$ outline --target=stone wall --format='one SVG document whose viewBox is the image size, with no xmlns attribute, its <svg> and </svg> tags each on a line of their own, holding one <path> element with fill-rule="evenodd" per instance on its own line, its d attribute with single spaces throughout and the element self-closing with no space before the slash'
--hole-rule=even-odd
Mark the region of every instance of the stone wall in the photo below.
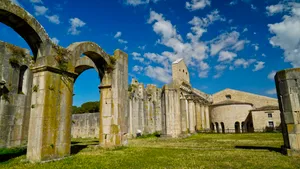
<svg viewBox="0 0 300 169">
<path fill-rule="evenodd" d="M 27 144 L 29 122 L 30 117 L 31 101 L 32 79 L 32 74 L 28 67 L 30 63 L 31 58 L 29 54 L 29 51 L 7 43 L 0 41 L 0 79 L 1 83 L 0 94 L 1 99 L 0 100 L 0 147 L 13 147 Z"/>
<path fill-rule="evenodd" d="M 213 104 L 227 100 L 226 96 L 231 98 L 230 100 L 243 102 L 252 103 L 255 109 L 256 108 L 262 107 L 267 105 L 278 106 L 278 100 L 273 98 L 268 97 L 254 94 L 240 91 L 231 89 L 226 89 L 224 90 L 223 90 L 214 94 L 213 95 Z"/>
<path fill-rule="evenodd" d="M 225 132 L 235 132 L 235 125 L 237 121 L 239 124 L 239 132 L 242 132 L 242 122 L 246 123 L 247 122 L 247 118 L 249 114 L 249 111 L 253 109 L 252 105 L 250 104 L 229 104 L 227 105 L 222 105 L 214 106 L 210 108 L 211 124 L 214 129 L 214 131 L 218 131 L 221 132 L 222 128 L 221 123 L 225 124 L 224 125 Z"/>
<path fill-rule="evenodd" d="M 251 111 L 253 122 L 253 126 L 255 130 L 255 131 L 260 132 L 265 131 L 266 127 L 269 127 L 269 123 L 271 120 L 274 124 L 275 129 L 281 125 L 280 115 L 280 111 L 278 110 L 254 110 L 252 111 Z M 272 117 L 268 117 L 269 112 L 270 113 L 272 114 Z"/>
<path fill-rule="evenodd" d="M 72 138 L 99 138 L 99 124 L 100 126 L 99 119 L 100 115 L 99 112 L 97 113 L 93 113 L 77 114 L 73 114 L 72 117 L 72 123 L 71 134 Z"/>
</svg>

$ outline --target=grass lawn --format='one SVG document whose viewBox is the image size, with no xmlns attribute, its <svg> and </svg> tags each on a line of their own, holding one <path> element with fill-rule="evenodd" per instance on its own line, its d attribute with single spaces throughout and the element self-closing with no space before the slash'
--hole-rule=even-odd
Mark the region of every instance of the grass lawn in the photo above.
<svg viewBox="0 0 300 169">
<path fill-rule="evenodd" d="M 0 162 L 0 168 L 19 168 L 23 169 L 28 168 L 81 168 L 85 169 L 92 168 L 215 168 L 257 168 L 261 169 L 270 168 L 300 168 L 300 157 L 290 157 L 280 154 L 280 147 L 283 143 L 281 133 L 257 133 L 253 134 L 200 134 L 194 135 L 188 138 L 180 139 L 171 139 L 147 138 L 130 140 L 128 147 L 123 147 L 107 150 L 94 146 L 98 144 L 97 139 L 76 139 L 72 140 L 73 144 L 73 155 L 63 160 L 40 164 L 32 164 L 25 161 L 25 155 L 20 156 L 4 162 Z"/>
</svg>

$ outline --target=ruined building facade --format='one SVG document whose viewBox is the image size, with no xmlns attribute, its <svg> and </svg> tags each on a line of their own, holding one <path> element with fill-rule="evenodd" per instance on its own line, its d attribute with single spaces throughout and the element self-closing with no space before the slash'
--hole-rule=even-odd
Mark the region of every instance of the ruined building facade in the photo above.
<svg viewBox="0 0 300 169">
<path fill-rule="evenodd" d="M 212 102 L 212 97 L 196 89 L 191 87 L 189 73 L 187 67 L 182 58 L 172 63 L 172 83 L 163 86 L 162 89 L 158 88 L 154 85 L 147 85 L 146 89 L 143 84 L 138 82 L 137 80 L 133 79 L 130 86 L 129 97 L 129 119 L 128 123 L 129 129 L 129 134 L 132 136 L 136 136 L 137 132 L 148 133 L 160 132 L 163 136 L 176 137 L 184 136 L 189 133 L 194 133 L 197 131 L 210 130 L 209 106 Z"/>
<path fill-rule="evenodd" d="M 29 122 L 31 103 L 32 74 L 29 69 L 31 58 L 29 51 L 7 43 L 0 41 L 0 99 L 0 143 L 0 147 L 12 147 L 27 144 Z"/>
</svg>

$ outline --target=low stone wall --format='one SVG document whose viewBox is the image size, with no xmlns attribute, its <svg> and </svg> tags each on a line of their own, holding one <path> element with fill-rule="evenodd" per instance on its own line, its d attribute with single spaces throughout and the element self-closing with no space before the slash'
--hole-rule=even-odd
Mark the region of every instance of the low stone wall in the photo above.
<svg viewBox="0 0 300 169">
<path fill-rule="evenodd" d="M 72 138 L 99 138 L 99 123 L 100 125 L 99 118 L 99 113 L 86 113 L 84 114 L 73 114 L 72 117 L 72 125 L 71 134 Z"/>
</svg>

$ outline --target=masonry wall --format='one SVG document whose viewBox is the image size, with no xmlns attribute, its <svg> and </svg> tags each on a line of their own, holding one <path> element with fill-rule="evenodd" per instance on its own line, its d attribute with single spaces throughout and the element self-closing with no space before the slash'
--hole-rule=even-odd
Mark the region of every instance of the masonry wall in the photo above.
<svg viewBox="0 0 300 169">
<path fill-rule="evenodd" d="M 231 96 L 231 100 L 236 101 L 242 102 L 251 103 L 253 104 L 254 108 L 259 108 L 265 106 L 271 105 L 274 106 L 278 106 L 278 100 L 273 98 L 262 96 L 250 93 L 239 91 L 230 89 L 226 89 L 224 90 L 214 94 L 213 97 L 213 104 L 223 101 L 227 100 L 226 95 L 230 95 Z"/>
<path fill-rule="evenodd" d="M 265 130 L 269 125 L 269 121 L 273 121 L 274 125 L 274 127 L 279 127 L 281 123 L 280 115 L 280 111 L 278 110 L 265 110 L 263 111 L 253 111 L 251 112 L 253 121 L 253 126 L 255 131 L 261 131 L 261 132 Z M 268 117 L 268 113 L 271 113 L 272 115 L 272 117 Z"/>
<path fill-rule="evenodd" d="M 97 111 L 97 113 L 93 113 L 77 114 L 73 114 L 72 117 L 72 123 L 71 134 L 72 138 L 98 138 L 99 136 L 99 124 L 100 126 L 99 119 L 100 115 Z"/>
<path fill-rule="evenodd" d="M 239 122 L 240 126 L 240 129 L 242 129 L 241 123 L 246 121 L 249 114 L 249 111 L 253 108 L 251 105 L 247 104 L 235 104 L 231 105 L 223 105 L 211 107 L 210 112 L 211 119 L 211 123 L 213 123 L 216 132 L 216 123 L 218 123 L 219 129 L 219 131 L 223 131 L 221 129 L 221 123 L 223 122 L 224 124 L 225 132 L 235 132 L 235 123 L 238 122 Z"/>
<path fill-rule="evenodd" d="M 32 74 L 28 67 L 30 63 L 31 58 L 28 51 L 13 45 L 0 41 L 0 80 L 2 84 L 0 90 L 0 147 L 13 147 L 17 146 L 26 145 L 28 136 L 28 132 L 30 115 L 31 106 L 32 78 Z"/>
</svg>

